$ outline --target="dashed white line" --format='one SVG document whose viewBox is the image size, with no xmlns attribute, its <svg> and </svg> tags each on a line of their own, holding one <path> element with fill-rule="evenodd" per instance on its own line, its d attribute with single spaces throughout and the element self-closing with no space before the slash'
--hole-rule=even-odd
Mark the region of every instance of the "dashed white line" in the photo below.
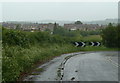
<svg viewBox="0 0 120 83">
<path fill-rule="evenodd" d="M 117 64 L 119 63 L 117 63 L 110 58 L 112 57 L 107 57 L 107 60 L 111 62 L 111 64 L 117 67 L 120 67 L 120 65 Z"/>
</svg>

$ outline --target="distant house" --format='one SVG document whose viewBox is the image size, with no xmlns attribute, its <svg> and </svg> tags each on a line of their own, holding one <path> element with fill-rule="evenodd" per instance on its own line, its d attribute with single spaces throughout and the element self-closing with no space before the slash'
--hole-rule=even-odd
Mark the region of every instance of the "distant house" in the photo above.
<svg viewBox="0 0 120 83">
<path fill-rule="evenodd" d="M 19 26 L 18 28 L 18 24 L 12 23 L 3 22 L 2 25 L 2 26 L 7 28 L 10 29 L 18 29 L 19 27 L 20 30 L 29 31 L 33 31 L 31 32 L 38 31 L 46 31 L 44 30 L 49 29 L 51 31 L 53 31 L 54 26 L 55 25 L 51 23 L 47 24 L 44 24 L 32 23 L 20 24 L 19 22 Z M 59 24 L 56 25 L 59 26 Z"/>
<path fill-rule="evenodd" d="M 27 24 L 21 24 L 21 28 L 20 26 L 21 30 L 28 31 L 35 31 L 39 30 L 39 25 L 35 23 L 31 23 Z"/>
<path fill-rule="evenodd" d="M 12 23 L 8 23 L 4 22 L 3 21 L 2 26 L 8 29 L 16 29 L 16 25 Z"/>
<path fill-rule="evenodd" d="M 64 24 L 64 28 L 71 30 L 84 30 L 82 31 L 88 30 L 92 30 L 101 29 L 102 27 L 97 24 Z"/>
<path fill-rule="evenodd" d="M 27 31 L 32 31 L 32 32 L 36 31 L 40 31 L 51 30 L 49 31 L 53 32 L 53 29 L 55 25 L 52 23 L 45 24 L 33 23 L 23 23 L 25 24 L 19 23 L 20 24 L 14 23 L 10 23 L 4 22 L 3 21 L 2 26 L 9 29 L 17 29 Z M 97 24 L 64 24 L 64 28 L 71 30 L 84 30 L 82 31 L 94 30 L 101 29 L 107 27 L 105 25 L 101 25 L 101 26 Z M 59 26 L 59 24 L 56 25 Z"/>
<path fill-rule="evenodd" d="M 45 31 L 46 29 L 50 29 L 48 30 L 53 31 L 54 25 L 55 24 L 50 24 L 52 23 L 48 24 L 39 24 L 39 28 L 41 31 Z M 57 23 L 57 25 L 58 25 L 58 24 Z"/>
</svg>

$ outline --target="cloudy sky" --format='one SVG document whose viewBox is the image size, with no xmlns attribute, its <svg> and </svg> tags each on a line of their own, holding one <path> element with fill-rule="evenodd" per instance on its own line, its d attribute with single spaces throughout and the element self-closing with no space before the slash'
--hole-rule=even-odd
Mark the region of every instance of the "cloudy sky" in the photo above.
<svg viewBox="0 0 120 83">
<path fill-rule="evenodd" d="M 3 2 L 5 3 L 1 3 L 2 6 L 0 6 L 0 11 L 2 11 L 2 14 L 0 14 L 0 22 L 2 18 L 2 21 L 31 21 L 48 20 L 58 20 L 71 21 L 78 20 L 85 21 L 102 20 L 112 18 L 118 18 L 118 3 L 116 2 Z"/>
</svg>

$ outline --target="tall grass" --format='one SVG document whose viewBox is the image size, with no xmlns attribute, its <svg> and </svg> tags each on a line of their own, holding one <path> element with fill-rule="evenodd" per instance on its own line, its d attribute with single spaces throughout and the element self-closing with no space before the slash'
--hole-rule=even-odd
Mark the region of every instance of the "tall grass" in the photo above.
<svg viewBox="0 0 120 83">
<path fill-rule="evenodd" d="M 67 53 L 80 50 L 80 49 L 77 48 L 72 46 L 73 45 L 66 45 L 68 44 L 61 45 L 53 44 L 53 45 L 46 47 L 36 46 L 32 46 L 28 49 L 29 48 L 22 48 L 18 46 L 6 47 L 3 51 L 3 78 L 2 76 L 4 82 L 5 81 L 16 81 L 18 79 L 21 72 L 27 72 L 28 70 L 28 69 L 32 68 L 33 64 L 37 63 L 40 62 L 38 63 L 43 63 L 51 59 L 56 56 L 58 56 L 64 53 Z"/>
</svg>

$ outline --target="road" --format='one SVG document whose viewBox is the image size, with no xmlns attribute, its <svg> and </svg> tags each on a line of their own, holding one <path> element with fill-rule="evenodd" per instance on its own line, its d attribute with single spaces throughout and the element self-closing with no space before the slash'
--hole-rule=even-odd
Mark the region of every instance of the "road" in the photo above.
<svg viewBox="0 0 120 83">
<path fill-rule="evenodd" d="M 42 72 L 33 72 L 33 74 L 35 73 L 39 73 L 36 75 L 30 75 L 23 80 L 26 81 L 118 81 L 118 52 L 113 51 L 109 52 L 105 51 L 107 52 L 81 52 L 66 54 L 64 54 L 59 57 L 57 57 L 47 63 L 46 63 L 36 69 L 42 68 L 45 70 Z"/>
</svg>

